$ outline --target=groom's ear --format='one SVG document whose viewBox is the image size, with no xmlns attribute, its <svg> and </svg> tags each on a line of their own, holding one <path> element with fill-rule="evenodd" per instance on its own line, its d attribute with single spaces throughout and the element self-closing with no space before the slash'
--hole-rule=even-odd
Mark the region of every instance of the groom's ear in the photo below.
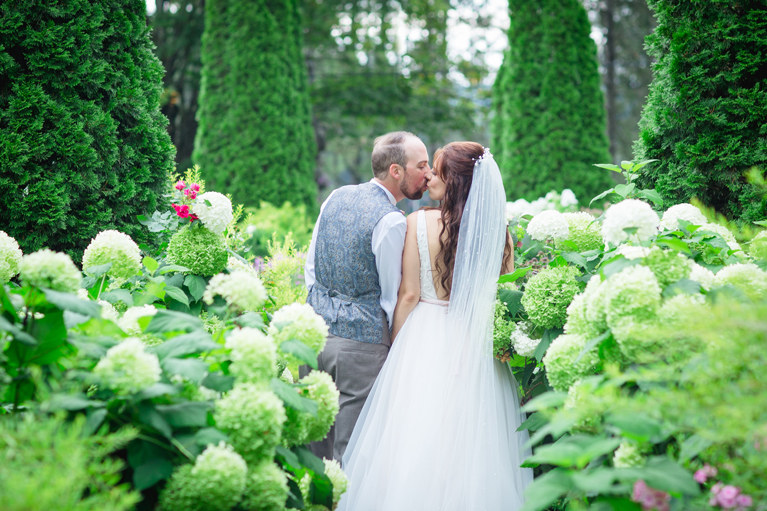
<svg viewBox="0 0 767 511">
<path fill-rule="evenodd" d="M 403 171 L 404 170 L 400 165 L 396 163 L 392 163 L 389 168 L 389 175 L 396 179 L 400 179 L 402 177 Z"/>
</svg>

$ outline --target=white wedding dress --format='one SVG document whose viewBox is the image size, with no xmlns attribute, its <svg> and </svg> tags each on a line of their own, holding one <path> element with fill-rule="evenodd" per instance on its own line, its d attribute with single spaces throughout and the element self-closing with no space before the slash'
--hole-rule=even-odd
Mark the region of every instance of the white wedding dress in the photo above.
<svg viewBox="0 0 767 511">
<path fill-rule="evenodd" d="M 338 509 L 348 511 L 449 511 L 512 511 L 522 508 L 524 487 L 532 480 L 532 469 L 519 467 L 530 452 L 522 446 L 528 439 L 527 432 L 516 432 L 524 417 L 520 410 L 517 386 L 509 367 L 493 358 L 491 330 L 467 336 L 449 319 L 448 302 L 438 300 L 434 287 L 427 241 L 425 216 L 422 210 L 417 217 L 417 235 L 421 266 L 421 300 L 407 319 L 396 339 L 361 413 L 343 459 L 343 467 L 349 479 L 348 491 L 342 496 Z M 495 284 L 492 280 L 492 301 L 495 294 Z M 500 262 L 492 278 L 497 278 Z"/>
</svg>

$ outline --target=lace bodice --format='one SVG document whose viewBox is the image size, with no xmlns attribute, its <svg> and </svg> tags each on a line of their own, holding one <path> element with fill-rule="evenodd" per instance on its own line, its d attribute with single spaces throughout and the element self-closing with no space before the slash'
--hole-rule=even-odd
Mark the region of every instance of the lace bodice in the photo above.
<svg viewBox="0 0 767 511">
<path fill-rule="evenodd" d="M 420 261 L 420 291 L 422 300 L 436 301 L 442 303 L 448 303 L 438 298 L 433 282 L 433 274 L 430 257 L 428 242 L 425 212 L 423 209 L 417 212 L 417 239 Z"/>
</svg>

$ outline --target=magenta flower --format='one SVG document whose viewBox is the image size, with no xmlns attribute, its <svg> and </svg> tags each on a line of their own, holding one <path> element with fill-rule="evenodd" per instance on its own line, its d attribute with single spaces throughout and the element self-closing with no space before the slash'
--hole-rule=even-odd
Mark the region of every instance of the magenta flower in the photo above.
<svg viewBox="0 0 767 511">
<path fill-rule="evenodd" d="M 195 192 L 199 192 L 200 190 L 200 185 L 196 183 L 192 183 L 190 186 L 190 189 Z"/>
<path fill-rule="evenodd" d="M 633 489 L 632 500 L 638 503 L 642 506 L 643 511 L 669 511 L 670 507 L 670 494 L 650 487 L 642 480 L 636 481 Z"/>
<path fill-rule="evenodd" d="M 709 464 L 705 464 L 702 468 L 698 470 L 694 473 L 694 479 L 698 482 L 702 484 L 706 482 L 709 477 L 713 477 L 717 475 L 717 469 Z"/>
<path fill-rule="evenodd" d="M 179 180 L 175 185 L 175 189 L 179 190 L 179 191 L 184 189 L 186 185 L 183 180 Z"/>
<path fill-rule="evenodd" d="M 741 493 L 741 488 L 731 485 L 723 485 L 720 481 L 711 488 L 711 496 L 709 502 L 710 506 L 718 506 L 724 509 L 734 509 L 737 511 L 744 511 L 753 504 L 753 499 L 749 496 Z"/>
<path fill-rule="evenodd" d="M 744 508 L 752 506 L 753 502 L 753 501 L 752 497 L 744 494 L 740 494 L 737 498 L 737 502 L 738 506 Z"/>
<path fill-rule="evenodd" d="M 188 198 L 192 200 L 196 199 L 197 196 L 197 192 L 194 190 L 190 188 L 185 190 L 184 191 L 184 195 L 188 197 Z"/>
<path fill-rule="evenodd" d="M 187 205 L 182 205 L 172 204 L 172 206 L 175 210 L 177 215 L 181 218 L 186 218 L 190 216 L 189 210 L 189 206 Z"/>
</svg>

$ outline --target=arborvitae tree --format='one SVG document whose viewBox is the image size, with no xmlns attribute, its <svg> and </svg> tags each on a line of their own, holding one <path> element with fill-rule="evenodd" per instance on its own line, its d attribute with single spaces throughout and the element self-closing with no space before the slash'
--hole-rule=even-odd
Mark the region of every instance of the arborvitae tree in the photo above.
<svg viewBox="0 0 767 511">
<path fill-rule="evenodd" d="M 590 37 L 590 26 L 586 12 L 578 0 L 510 0 L 509 48 L 494 87 L 496 114 L 492 144 L 504 177 L 507 194 L 511 198 L 535 198 L 553 190 L 572 189 L 581 202 L 586 202 L 612 184 L 608 173 L 592 165 L 609 161 L 608 144 L 606 134 L 604 99 L 600 87 L 595 44 Z"/>
<path fill-rule="evenodd" d="M 121 0 L 52 2 L 44 0 L 4 0 L 0 6 L 0 191 L 0 228 L 16 238 L 26 253 L 45 246 L 70 253 L 78 263 L 84 248 L 99 231 L 114 228 L 133 236 L 136 241 L 146 241 L 149 233 L 136 219 L 139 214 L 153 211 L 173 165 L 174 150 L 166 131 L 167 120 L 160 114 L 159 101 L 163 69 L 154 55 L 145 20 L 146 6 L 142 0 Z"/>
<path fill-rule="evenodd" d="M 760 190 L 747 183 L 744 174 L 752 165 L 767 169 L 767 21 L 767 10 L 763 0 L 740 1 L 718 0 L 701 0 L 693 2 L 649 0 L 658 21 L 657 30 L 646 39 L 649 50 L 655 61 L 654 78 L 640 124 L 640 137 L 635 147 L 638 159 L 656 158 L 661 161 L 646 167 L 642 185 L 654 185 L 669 206 L 696 197 L 729 218 L 747 221 L 764 219 L 767 214 L 767 204 Z"/>
<path fill-rule="evenodd" d="M 205 3 L 205 28 L 202 45 L 202 78 L 200 98 L 199 122 L 193 158 L 208 178 L 208 188 L 232 194 L 236 202 L 257 206 L 262 200 L 277 204 L 288 201 L 316 206 L 316 185 L 314 177 L 315 148 L 306 75 L 301 48 L 301 30 L 298 0 L 210 0 Z"/>
</svg>

